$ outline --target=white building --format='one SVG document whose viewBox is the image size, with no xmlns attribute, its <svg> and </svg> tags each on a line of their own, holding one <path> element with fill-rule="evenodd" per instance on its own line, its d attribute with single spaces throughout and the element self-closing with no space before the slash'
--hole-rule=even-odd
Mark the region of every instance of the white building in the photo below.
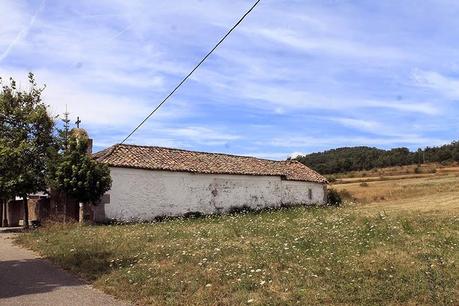
<svg viewBox="0 0 459 306">
<path fill-rule="evenodd" d="M 207 214 L 226 212 L 233 208 L 246 206 L 255 209 L 300 204 L 323 204 L 326 199 L 326 179 L 301 163 L 294 161 L 275 161 L 251 157 L 199 152 L 158 147 L 127 145 L 115 145 L 93 155 L 96 159 L 109 165 L 113 182 L 111 190 L 105 195 L 102 202 L 96 206 L 94 218 L 98 221 L 112 220 L 129 221 L 150 220 L 158 216 L 174 216 L 197 212 Z"/>
</svg>

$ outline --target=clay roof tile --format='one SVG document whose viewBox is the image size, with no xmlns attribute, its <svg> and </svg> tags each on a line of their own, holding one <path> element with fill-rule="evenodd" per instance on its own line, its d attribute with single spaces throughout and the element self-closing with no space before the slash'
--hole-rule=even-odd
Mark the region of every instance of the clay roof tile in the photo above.
<svg viewBox="0 0 459 306">
<path fill-rule="evenodd" d="M 319 183 L 327 183 L 326 178 L 304 165 L 297 161 L 276 161 L 246 156 L 241 156 L 218 153 L 210 153 L 152 146 L 142 146 L 134 145 L 118 144 L 94 154 L 94 158 L 101 162 L 113 167 L 122 167 L 152 170 L 177 171 L 210 174 L 230 174 L 268 176 L 280 176 L 287 180 L 316 182 Z"/>
</svg>

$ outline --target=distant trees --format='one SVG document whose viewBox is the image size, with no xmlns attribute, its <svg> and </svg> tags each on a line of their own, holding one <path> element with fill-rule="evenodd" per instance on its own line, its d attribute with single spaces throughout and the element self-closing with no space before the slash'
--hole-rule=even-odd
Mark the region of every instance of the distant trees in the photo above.
<svg viewBox="0 0 459 306">
<path fill-rule="evenodd" d="M 412 152 L 407 148 L 396 148 L 389 150 L 384 150 L 371 147 L 362 146 L 358 147 L 345 147 L 296 157 L 295 159 L 299 161 L 322 174 L 329 174 L 353 171 L 369 170 L 375 168 L 406 165 L 427 162 L 425 163 L 434 162 L 447 163 L 456 161 L 459 162 L 459 142 L 454 142 L 438 147 L 429 147 Z"/>
<path fill-rule="evenodd" d="M 26 90 L 18 90 L 15 80 L 11 79 L 9 84 L 3 84 L 0 79 L 1 90 L 0 97 L 0 166 L 1 173 L 0 182 L 0 197 L 3 202 L 17 196 L 23 197 L 24 213 L 24 227 L 28 227 L 28 214 L 27 195 L 45 190 L 49 164 L 55 150 L 53 134 L 54 123 L 47 111 L 47 106 L 42 102 L 41 95 L 43 88 L 38 88 L 33 74 L 29 73 L 29 80 L 30 89 Z"/>
</svg>

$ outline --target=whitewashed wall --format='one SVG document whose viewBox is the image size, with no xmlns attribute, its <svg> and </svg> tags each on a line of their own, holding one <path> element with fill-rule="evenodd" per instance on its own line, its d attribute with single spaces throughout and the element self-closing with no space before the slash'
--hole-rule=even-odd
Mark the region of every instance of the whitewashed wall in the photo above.
<svg viewBox="0 0 459 306">
<path fill-rule="evenodd" d="M 194 174 L 185 172 L 155 171 L 136 169 L 111 167 L 112 188 L 108 193 L 109 203 L 96 205 L 95 220 L 102 221 L 108 219 L 113 219 L 126 221 L 143 220 L 150 220 L 157 216 L 166 216 L 180 215 L 190 212 L 199 212 L 207 214 L 227 211 L 232 207 L 250 206 L 252 208 L 277 207 L 283 204 L 306 204 L 315 203 L 322 204 L 324 200 L 324 189 L 322 184 L 281 180 L 281 177 L 274 176 Z M 312 199 L 309 199 L 308 188 L 312 190 Z"/>
<path fill-rule="evenodd" d="M 325 190 L 326 186 L 322 184 L 305 182 L 301 181 L 292 181 L 282 180 L 282 202 L 285 204 L 323 204 L 325 201 Z M 309 190 L 311 190 L 311 198 L 309 198 Z"/>
</svg>

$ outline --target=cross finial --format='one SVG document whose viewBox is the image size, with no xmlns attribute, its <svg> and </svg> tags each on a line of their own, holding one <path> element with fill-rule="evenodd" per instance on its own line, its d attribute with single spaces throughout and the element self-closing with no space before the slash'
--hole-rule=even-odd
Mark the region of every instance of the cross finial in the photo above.
<svg viewBox="0 0 459 306">
<path fill-rule="evenodd" d="M 78 129 L 81 122 L 80 118 L 78 117 L 77 116 L 77 121 L 75 122 L 77 126 Z"/>
</svg>

